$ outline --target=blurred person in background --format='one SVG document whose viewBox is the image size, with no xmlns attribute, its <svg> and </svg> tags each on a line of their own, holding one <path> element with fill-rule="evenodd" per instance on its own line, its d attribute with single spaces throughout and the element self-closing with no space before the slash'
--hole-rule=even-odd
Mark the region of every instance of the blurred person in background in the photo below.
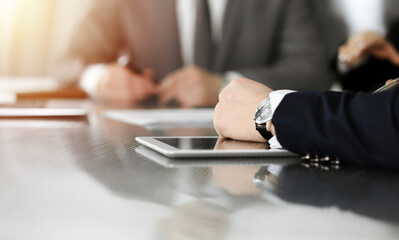
<svg viewBox="0 0 399 240">
<path fill-rule="evenodd" d="M 395 78 L 399 78 L 399 54 L 398 50 L 399 46 L 399 17 L 397 22 L 393 22 L 386 37 L 376 32 L 363 32 L 355 34 L 348 39 L 345 44 L 340 47 L 338 55 L 338 71 L 343 74 L 342 80 L 343 88 L 354 91 L 373 91 L 382 85 L 386 79 Z"/>
<path fill-rule="evenodd" d="M 338 73 L 343 88 L 347 90 L 369 92 L 374 90 L 383 85 L 386 80 L 399 77 L 399 56 L 397 49 L 399 46 L 399 2 L 394 0 L 337 0 L 335 3 L 347 25 L 349 38 L 340 46 L 334 63 L 334 67 Z"/>
<path fill-rule="evenodd" d="M 217 102 L 219 91 L 235 78 L 242 76 L 250 77 L 276 89 L 289 88 L 298 90 L 321 89 L 328 89 L 333 79 L 328 69 L 328 62 L 318 28 L 315 21 L 311 1 L 305 0 L 264 1 L 252 0 L 176 0 L 131 0 L 97 0 L 83 21 L 78 27 L 69 43 L 56 71 L 58 78 L 71 83 L 78 81 L 80 86 L 94 98 L 111 103 L 127 105 L 135 104 L 156 96 L 162 107 L 172 102 L 182 107 L 214 106 Z"/>
</svg>

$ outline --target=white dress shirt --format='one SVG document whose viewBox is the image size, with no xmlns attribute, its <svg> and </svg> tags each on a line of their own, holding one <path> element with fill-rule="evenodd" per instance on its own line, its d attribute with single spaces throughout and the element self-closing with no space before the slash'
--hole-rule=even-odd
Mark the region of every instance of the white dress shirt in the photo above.
<svg viewBox="0 0 399 240">
<path fill-rule="evenodd" d="M 176 11 L 178 23 L 179 37 L 180 38 L 182 58 L 184 66 L 194 65 L 194 52 L 195 32 L 197 5 L 197 0 L 176 0 Z M 212 37 L 215 42 L 221 42 L 222 38 L 222 29 L 225 10 L 227 6 L 228 0 L 206 0 L 208 1 L 211 20 Z M 94 64 L 87 67 L 87 68 L 82 75 L 80 82 L 80 87 L 92 96 L 94 96 L 101 76 L 103 75 L 106 70 L 106 64 Z M 236 78 L 243 76 L 236 72 L 226 72 L 224 76 L 225 82 L 224 86 Z"/>
<path fill-rule="evenodd" d="M 339 0 L 334 2 L 337 8 L 343 15 L 343 17 L 348 25 L 349 35 L 352 35 L 360 32 L 371 31 L 376 32 L 383 36 L 386 34 L 386 27 L 384 21 L 384 1 L 378 0 Z M 345 74 L 353 69 L 358 67 L 362 65 L 365 61 L 360 61 L 354 65 L 349 65 L 345 62 L 338 59 L 337 65 L 338 73 Z"/>
<path fill-rule="evenodd" d="M 338 9 L 338 11 L 342 13 L 345 20 L 348 25 L 350 35 L 360 32 L 367 31 L 374 31 L 380 34 L 385 35 L 386 31 L 384 21 L 384 1 L 378 0 L 338 0 L 333 2 Z"/>
<path fill-rule="evenodd" d="M 194 53 L 195 31 L 197 7 L 197 0 L 177 0 L 176 5 L 176 11 L 178 22 L 178 27 L 180 35 L 182 55 L 184 65 L 190 65 L 194 64 Z M 227 4 L 228 0 L 208 0 L 208 2 L 211 20 L 212 37 L 215 42 L 220 42 L 222 38 L 222 29 L 224 14 Z"/>
<path fill-rule="evenodd" d="M 297 91 L 289 90 L 276 90 L 278 91 L 274 91 L 269 94 L 270 103 L 272 112 L 272 117 L 274 113 L 283 99 L 286 95 Z M 273 148 L 282 148 L 281 144 L 278 141 L 278 136 L 273 136 L 269 141 L 270 147 Z"/>
</svg>

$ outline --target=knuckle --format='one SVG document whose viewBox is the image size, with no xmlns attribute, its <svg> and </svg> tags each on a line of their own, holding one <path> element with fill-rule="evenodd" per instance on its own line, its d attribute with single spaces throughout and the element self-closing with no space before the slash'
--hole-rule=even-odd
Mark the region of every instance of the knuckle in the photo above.
<svg viewBox="0 0 399 240">
<path fill-rule="evenodd" d="M 246 78 L 241 77 L 239 78 L 238 78 L 232 81 L 232 85 L 234 86 L 236 85 L 240 85 L 244 84 L 249 80 Z"/>
<path fill-rule="evenodd" d="M 223 99 L 223 92 L 219 93 L 218 97 L 219 101 Z"/>
<path fill-rule="evenodd" d="M 221 100 L 224 100 L 226 97 L 228 90 L 226 87 L 224 90 L 220 92 L 218 97 L 220 101 Z"/>
</svg>

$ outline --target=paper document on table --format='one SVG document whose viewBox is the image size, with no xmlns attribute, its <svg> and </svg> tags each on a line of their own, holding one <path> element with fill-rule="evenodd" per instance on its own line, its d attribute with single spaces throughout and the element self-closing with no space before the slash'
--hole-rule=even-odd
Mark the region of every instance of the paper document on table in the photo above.
<svg viewBox="0 0 399 240">
<path fill-rule="evenodd" d="M 24 100 L 18 101 L 14 103 L 6 104 L 0 103 L 0 118 L 9 118 L 48 117 L 84 117 L 88 115 L 89 111 L 90 104 L 88 101 L 80 100 L 60 100 L 56 99 L 50 100 L 43 100 L 39 99 L 37 100 Z"/>
<path fill-rule="evenodd" d="M 131 124 L 149 127 L 157 127 L 180 126 L 200 126 L 213 127 L 214 108 L 202 108 L 200 109 L 167 109 L 145 110 L 109 110 L 104 112 L 104 116 L 108 118 L 124 122 Z"/>
<path fill-rule="evenodd" d="M 59 82 L 53 79 L 49 78 L 14 78 L 0 77 L 0 93 L 23 93 L 27 92 L 50 91 L 54 91 L 58 89 L 59 87 Z"/>
<path fill-rule="evenodd" d="M 79 117 L 86 116 L 88 113 L 86 109 L 79 109 L 73 108 L 69 109 L 65 108 L 0 108 L 0 118 L 24 117 Z"/>
</svg>

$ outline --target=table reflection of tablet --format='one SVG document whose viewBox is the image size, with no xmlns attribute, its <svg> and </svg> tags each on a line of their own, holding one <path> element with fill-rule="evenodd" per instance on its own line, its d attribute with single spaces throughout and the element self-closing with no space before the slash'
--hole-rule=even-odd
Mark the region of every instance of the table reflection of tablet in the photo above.
<svg viewBox="0 0 399 240">
<path fill-rule="evenodd" d="M 136 137 L 137 142 L 158 152 L 166 156 L 174 158 L 185 158 L 190 157 L 194 158 L 213 157 L 289 157 L 298 157 L 298 155 L 283 149 L 270 149 L 267 143 L 263 143 L 247 142 L 223 139 L 213 136 L 209 136 L 205 137 Z"/>
</svg>

